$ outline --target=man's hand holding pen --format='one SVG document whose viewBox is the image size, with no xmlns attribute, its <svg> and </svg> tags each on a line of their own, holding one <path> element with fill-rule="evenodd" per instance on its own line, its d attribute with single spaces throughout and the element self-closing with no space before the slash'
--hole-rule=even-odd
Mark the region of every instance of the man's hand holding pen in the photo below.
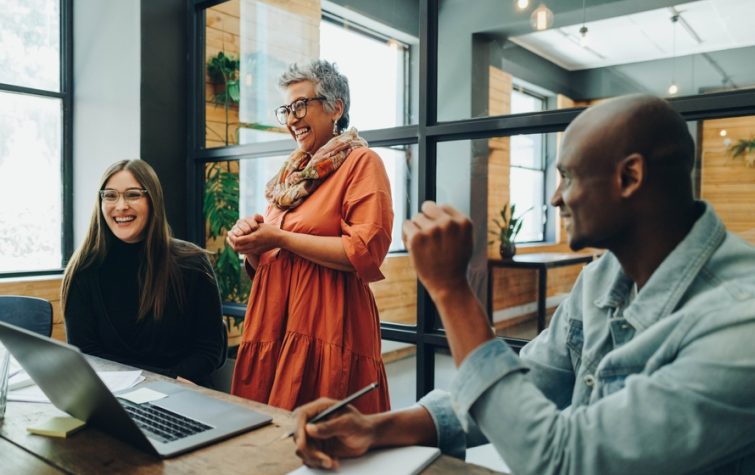
<svg viewBox="0 0 755 475">
<path fill-rule="evenodd" d="M 321 398 L 314 402 L 303 406 L 295 411 L 296 428 L 293 434 L 297 447 L 297 454 L 307 466 L 332 469 L 338 467 L 338 459 L 344 457 L 357 457 L 365 453 L 373 445 L 374 439 L 373 423 L 349 404 L 379 386 L 374 382 L 339 401 L 326 398 Z"/>
<path fill-rule="evenodd" d="M 357 457 L 367 452 L 374 444 L 374 423 L 369 416 L 364 415 L 349 405 L 327 419 L 316 424 L 308 422 L 317 414 L 339 401 L 327 398 L 322 398 L 301 407 L 294 412 L 296 427 L 294 434 L 294 438 L 296 445 L 296 453 L 308 467 L 334 469 L 338 467 L 338 459 L 343 458 Z"/>
</svg>

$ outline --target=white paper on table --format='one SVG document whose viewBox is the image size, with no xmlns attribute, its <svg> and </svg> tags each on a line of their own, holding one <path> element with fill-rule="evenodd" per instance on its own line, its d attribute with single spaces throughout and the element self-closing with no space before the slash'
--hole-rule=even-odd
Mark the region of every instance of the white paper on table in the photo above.
<svg viewBox="0 0 755 475">
<path fill-rule="evenodd" d="M 34 383 L 31 378 L 25 371 L 21 370 L 9 377 L 8 384 L 9 390 L 13 390 L 18 389 L 29 386 L 34 385 Z"/>
<path fill-rule="evenodd" d="M 97 374 L 111 392 L 115 393 L 126 390 L 145 380 L 141 370 L 134 371 L 98 371 Z M 25 388 L 9 391 L 7 399 L 11 401 L 36 402 L 49 403 L 49 400 L 37 385 L 33 385 Z"/>
<path fill-rule="evenodd" d="M 479 446 L 466 449 L 466 462 L 478 465 L 497 471 L 510 473 L 511 470 L 501 456 L 491 444 L 486 444 Z"/>
<path fill-rule="evenodd" d="M 419 473 L 437 458 L 440 454 L 440 450 L 434 447 L 414 446 L 405 446 L 371 451 L 359 458 L 345 459 L 340 460 L 340 467 L 336 473 L 356 475 L 414 475 Z M 314 469 L 306 466 L 302 466 L 288 474 L 290 475 L 333 475 L 333 471 L 328 470 Z"/>
</svg>

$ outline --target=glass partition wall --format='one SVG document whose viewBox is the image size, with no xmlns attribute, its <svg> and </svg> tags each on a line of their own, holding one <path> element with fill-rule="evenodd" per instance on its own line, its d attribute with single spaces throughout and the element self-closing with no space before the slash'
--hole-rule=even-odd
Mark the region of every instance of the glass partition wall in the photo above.
<svg viewBox="0 0 755 475">
<path fill-rule="evenodd" d="M 496 332 L 517 350 L 536 334 L 531 320 L 537 292 L 537 278 L 520 269 L 490 269 L 488 261 L 499 258 L 494 221 L 504 206 L 515 205 L 524 222 L 518 238 L 519 252 L 568 251 L 565 234 L 549 201 L 557 180 L 554 168 L 562 132 L 582 108 L 617 95 L 641 92 L 664 96 L 688 119 L 697 144 L 697 166 L 693 177 L 698 195 L 714 204 L 732 230 L 755 239 L 755 221 L 744 210 L 755 188 L 755 168 L 749 167 L 747 154 L 736 160 L 733 147 L 755 134 L 755 75 L 747 60 L 755 49 L 755 35 L 744 20 L 755 14 L 755 4 L 746 0 L 706 0 L 690 2 L 610 0 L 582 1 L 543 1 L 552 14 L 544 19 L 536 15 L 534 2 L 476 0 L 474 9 L 464 0 L 429 0 L 397 2 L 350 0 L 287 2 L 275 0 L 233 0 L 224 2 L 196 0 L 190 13 L 193 43 L 188 130 L 191 142 L 189 169 L 193 208 L 192 239 L 213 251 L 229 314 L 243 317 L 248 282 L 234 255 L 224 248 L 224 233 L 238 216 L 264 211 L 263 186 L 295 146 L 271 111 L 283 101 L 275 80 L 288 63 L 320 57 L 336 62 L 349 79 L 352 92 L 352 123 L 382 158 L 390 175 L 396 218 L 391 249 L 382 269 L 386 279 L 371 285 L 380 309 L 383 340 L 395 342 L 396 354 L 413 354 L 417 397 L 448 381 L 447 343 L 434 307 L 416 277 L 400 240 L 401 223 L 427 198 L 449 203 L 471 216 L 475 224 L 475 247 L 468 277 L 481 302 L 489 303 Z M 578 267 L 553 270 L 547 290 L 549 313 L 564 298 L 579 273 Z"/>
</svg>

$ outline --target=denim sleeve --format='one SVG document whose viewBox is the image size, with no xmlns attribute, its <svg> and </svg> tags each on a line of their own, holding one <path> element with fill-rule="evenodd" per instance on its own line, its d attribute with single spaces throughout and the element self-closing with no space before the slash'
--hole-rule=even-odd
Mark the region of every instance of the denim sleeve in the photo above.
<svg viewBox="0 0 755 475">
<path fill-rule="evenodd" d="M 523 372 L 527 369 L 513 351 L 503 342 L 497 339 L 493 339 L 481 345 L 468 355 L 463 362 L 451 386 L 452 406 L 457 418 L 463 430 L 468 430 L 470 417 L 469 412 L 474 402 L 494 384 L 512 372 Z"/>
<path fill-rule="evenodd" d="M 466 448 L 488 443 L 473 420 L 468 419 L 466 433 L 452 406 L 452 400 L 449 393 L 442 390 L 434 390 L 417 402 L 430 413 L 436 428 L 438 446 L 443 453 L 461 459 L 465 459 Z"/>
<path fill-rule="evenodd" d="M 484 434 L 515 473 L 605 475 L 631 473 L 660 473 L 699 472 L 732 460 L 732 455 L 755 447 L 755 399 L 755 353 L 752 349 L 751 335 L 755 333 L 755 316 L 746 322 L 709 328 L 681 336 L 672 359 L 652 370 L 628 376 L 623 388 L 589 405 L 561 409 L 541 391 L 510 348 L 502 341 L 494 340 L 478 348 L 465 359 L 451 387 L 453 405 L 462 429 L 467 418 L 475 420 Z M 726 312 L 752 313 L 750 302 L 737 308 L 727 308 Z"/>
<path fill-rule="evenodd" d="M 565 306 L 561 305 L 554 316 L 550 327 L 522 349 L 522 355 L 527 354 L 524 365 L 506 345 L 499 341 L 492 340 L 475 349 L 466 359 L 462 367 L 469 366 L 480 369 L 461 385 L 463 397 L 454 399 L 447 391 L 435 390 L 417 402 L 427 409 L 435 423 L 439 447 L 444 454 L 464 459 L 466 448 L 488 443 L 487 439 L 475 422 L 468 414 L 469 404 L 458 404 L 453 401 L 473 401 L 498 379 L 510 371 L 523 371 L 530 369 L 535 383 L 547 397 L 565 401 L 569 401 L 574 380 L 573 373 L 566 367 L 570 365 L 567 354 L 560 354 L 553 349 L 557 346 L 555 340 L 565 340 L 562 321 L 566 320 Z M 509 353 L 507 365 L 499 365 L 498 360 L 492 357 L 502 351 Z"/>
</svg>

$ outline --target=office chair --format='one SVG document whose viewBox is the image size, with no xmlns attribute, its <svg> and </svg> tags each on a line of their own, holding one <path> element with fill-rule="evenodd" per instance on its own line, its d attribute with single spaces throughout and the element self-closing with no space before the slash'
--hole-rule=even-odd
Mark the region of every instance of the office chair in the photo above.
<svg viewBox="0 0 755 475">
<path fill-rule="evenodd" d="M 34 297 L 20 296 L 0 295 L 0 321 L 2 321 L 40 334 L 44 336 L 50 337 L 52 333 L 52 325 L 53 321 L 52 306 L 50 302 L 44 299 Z"/>
<path fill-rule="evenodd" d="M 223 322 L 225 331 L 224 332 L 224 346 L 226 349 L 226 353 L 223 364 L 209 375 L 210 388 L 230 394 L 231 382 L 235 363 L 235 359 L 229 358 L 227 356 L 227 335 L 228 331 L 226 322 L 224 318 Z"/>
</svg>

